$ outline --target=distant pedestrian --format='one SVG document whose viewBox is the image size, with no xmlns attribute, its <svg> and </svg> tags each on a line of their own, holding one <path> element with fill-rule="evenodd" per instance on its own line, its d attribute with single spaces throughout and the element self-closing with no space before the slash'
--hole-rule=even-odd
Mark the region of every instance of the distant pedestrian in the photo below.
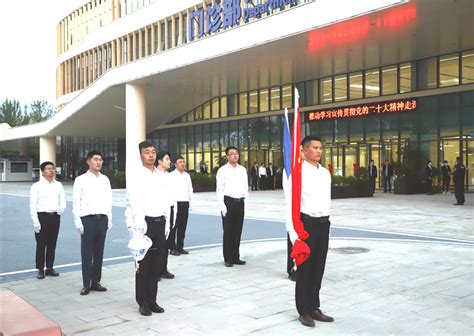
<svg viewBox="0 0 474 336">
<path fill-rule="evenodd" d="M 239 158 L 239 153 L 237 147 L 231 146 L 226 148 L 227 164 L 219 168 L 216 178 L 216 192 L 222 218 L 223 232 L 223 255 L 226 268 L 235 265 L 245 265 L 245 261 L 240 259 L 240 244 L 244 218 L 245 210 L 245 201 L 248 196 L 248 186 L 247 173 L 245 168 L 238 164 Z"/>
<path fill-rule="evenodd" d="M 45 279 L 45 274 L 49 276 L 60 276 L 53 268 L 54 263 L 56 246 L 60 225 L 60 216 L 64 211 L 66 207 L 65 195 L 63 187 L 60 182 L 55 180 L 55 166 L 53 162 L 47 161 L 40 164 L 41 175 L 39 181 L 32 185 L 30 195 L 30 212 L 35 233 L 36 245 L 36 267 L 38 270 L 37 279 Z M 44 269 L 45 263 L 45 253 L 46 255 L 46 273 Z"/>
<path fill-rule="evenodd" d="M 384 163 L 382 166 L 382 178 L 384 193 L 388 192 L 391 193 L 392 184 L 391 181 L 394 171 L 392 165 L 390 164 L 388 159 L 385 159 Z"/>
<path fill-rule="evenodd" d="M 274 190 L 275 188 L 275 172 L 272 163 L 269 163 L 268 167 L 266 168 L 267 172 L 267 189 L 270 190 Z"/>
<path fill-rule="evenodd" d="M 90 290 L 101 291 L 108 290 L 100 284 L 102 268 L 104 247 L 106 235 L 106 232 L 112 228 L 112 195 L 111 186 L 109 178 L 100 172 L 103 162 L 103 156 L 100 152 L 92 151 L 87 154 L 87 164 L 89 168 L 87 172 L 77 177 L 74 182 L 73 189 L 73 205 L 74 223 L 76 228 L 81 235 L 81 253 L 82 269 L 83 287 L 79 294 L 84 295 L 88 295 Z"/>
<path fill-rule="evenodd" d="M 375 164 L 374 160 L 371 160 L 368 169 L 368 173 L 370 189 L 372 194 L 374 194 L 375 190 L 377 175 L 377 168 L 375 165 Z"/>
<path fill-rule="evenodd" d="M 262 190 L 266 190 L 267 188 L 267 171 L 264 163 L 262 162 L 259 168 L 259 182 L 260 186 L 259 189 Z"/>
<path fill-rule="evenodd" d="M 251 169 L 251 190 L 253 191 L 257 191 L 258 189 L 259 171 L 258 162 L 254 162 L 254 164 L 252 168 Z"/>
<path fill-rule="evenodd" d="M 462 205 L 465 203 L 464 188 L 465 178 L 465 174 L 466 168 L 462 162 L 461 156 L 456 158 L 456 163 L 453 170 L 453 178 L 454 182 L 455 194 L 456 201 L 455 205 Z"/>
<path fill-rule="evenodd" d="M 182 156 L 178 156 L 175 161 L 175 165 L 176 169 L 170 174 L 172 187 L 176 196 L 177 209 L 176 212 L 176 218 L 174 227 L 170 232 L 168 239 L 169 244 L 170 254 L 177 256 L 181 254 L 189 254 L 189 252 L 184 249 L 184 242 L 190 208 L 191 208 L 191 203 L 193 196 L 193 189 L 190 175 L 185 170 L 185 161 Z"/>
<path fill-rule="evenodd" d="M 425 174 L 426 182 L 427 194 L 429 195 L 433 195 L 432 188 L 433 170 L 432 164 L 431 160 L 429 160 L 426 165 L 425 168 Z"/>
<path fill-rule="evenodd" d="M 445 194 L 449 193 L 450 182 L 451 176 L 451 169 L 447 160 L 444 160 L 443 164 L 441 168 L 442 178 L 442 188 L 443 194 Z"/>
<path fill-rule="evenodd" d="M 309 236 L 304 242 L 309 246 L 310 252 L 309 258 L 298 267 L 297 272 L 295 295 L 296 307 L 299 314 L 299 320 L 304 326 L 311 327 L 315 326 L 314 320 L 325 322 L 334 322 L 333 318 L 323 313 L 320 308 L 320 289 L 325 268 L 328 249 L 330 226 L 329 220 L 331 200 L 331 176 L 328 170 L 321 165 L 320 161 L 323 150 L 322 142 L 319 138 L 309 135 L 304 138 L 301 143 L 304 159 L 301 169 L 301 220 L 305 230 Z M 287 231 L 293 245 L 301 241 L 294 227 L 291 219 L 287 219 L 286 224 Z M 291 195 L 291 184 L 284 183 L 285 195 Z"/>
<path fill-rule="evenodd" d="M 132 237 L 145 235 L 151 239 L 152 244 L 142 260 L 138 262 L 138 266 L 135 276 L 135 294 L 141 316 L 151 316 L 152 312 L 163 313 L 164 309 L 157 304 L 158 283 L 163 267 L 163 261 L 166 250 L 166 237 L 169 233 L 170 202 L 166 191 L 169 189 L 168 181 L 163 171 L 159 172 L 154 164 L 157 156 L 155 144 L 144 141 L 139 144 L 140 157 L 142 164 L 127 182 L 127 203 L 125 215 L 127 227 Z M 160 154 L 162 161 L 165 154 Z"/>
</svg>

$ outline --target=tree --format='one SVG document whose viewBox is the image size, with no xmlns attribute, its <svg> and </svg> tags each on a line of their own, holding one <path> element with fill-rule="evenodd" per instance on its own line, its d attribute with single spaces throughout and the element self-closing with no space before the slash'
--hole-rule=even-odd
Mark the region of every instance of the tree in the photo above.
<svg viewBox="0 0 474 336">
<path fill-rule="evenodd" d="M 35 100 L 30 105 L 30 110 L 28 114 L 29 119 L 29 123 L 36 123 L 47 119 L 54 114 L 54 109 L 47 101 L 43 100 Z"/>
<path fill-rule="evenodd" d="M 23 125 L 28 123 L 28 119 L 22 111 L 20 104 L 18 100 L 12 100 L 6 99 L 0 106 L 0 123 L 6 123 L 13 127 Z"/>
</svg>

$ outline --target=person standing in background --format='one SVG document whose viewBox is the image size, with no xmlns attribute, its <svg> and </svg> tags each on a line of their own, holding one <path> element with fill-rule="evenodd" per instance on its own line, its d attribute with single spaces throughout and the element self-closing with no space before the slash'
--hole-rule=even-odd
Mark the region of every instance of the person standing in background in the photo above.
<svg viewBox="0 0 474 336">
<path fill-rule="evenodd" d="M 377 169 L 374 163 L 374 160 L 370 160 L 370 163 L 368 169 L 369 182 L 372 195 L 374 194 L 375 190 L 376 181 L 377 177 Z"/>
<path fill-rule="evenodd" d="M 392 165 L 390 164 L 388 159 L 384 159 L 386 160 L 382 166 L 382 171 L 383 185 L 384 193 L 388 192 L 391 193 L 391 179 L 394 173 Z"/>
<path fill-rule="evenodd" d="M 260 190 L 266 190 L 267 186 L 267 171 L 264 163 L 262 162 L 259 168 L 259 178 Z"/>
<path fill-rule="evenodd" d="M 456 161 L 456 163 L 453 170 L 453 176 L 455 192 L 455 197 L 457 202 L 453 205 L 464 205 L 465 201 L 464 190 L 465 174 L 466 168 L 462 162 L 461 158 L 457 156 Z"/>
<path fill-rule="evenodd" d="M 449 193 L 450 182 L 451 176 L 451 169 L 449 165 L 447 160 L 444 160 L 443 164 L 441 168 L 442 178 L 442 190 L 443 194 L 445 194 Z"/>
<path fill-rule="evenodd" d="M 259 170 L 258 163 L 256 162 L 254 162 L 254 164 L 251 170 L 251 190 L 253 191 L 257 191 L 258 189 Z"/>
<path fill-rule="evenodd" d="M 36 267 L 38 270 L 37 279 L 44 279 L 45 275 L 52 276 L 60 276 L 53 268 L 55 253 L 60 224 L 60 216 L 64 211 L 66 207 L 65 195 L 63 187 L 60 182 L 55 180 L 55 166 L 53 162 L 47 161 L 40 165 L 41 175 L 40 180 L 32 185 L 30 195 L 30 212 L 35 233 L 36 245 Z M 45 263 L 45 253 L 46 255 L 46 272 L 44 271 Z"/>
</svg>

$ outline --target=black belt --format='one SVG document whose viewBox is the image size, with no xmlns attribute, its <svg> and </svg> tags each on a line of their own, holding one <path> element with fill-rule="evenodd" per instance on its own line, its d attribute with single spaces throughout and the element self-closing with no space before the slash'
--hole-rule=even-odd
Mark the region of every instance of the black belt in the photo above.
<svg viewBox="0 0 474 336">
<path fill-rule="evenodd" d="M 165 216 L 154 217 L 146 216 L 145 215 L 145 220 L 150 220 L 155 222 L 159 222 L 165 220 Z"/>
<path fill-rule="evenodd" d="M 91 214 L 83 217 L 87 217 L 99 219 L 103 217 L 106 217 L 106 215 L 102 214 Z"/>
<path fill-rule="evenodd" d="M 41 215 L 46 215 L 51 216 L 58 215 L 57 212 L 39 212 L 36 214 Z"/>
<path fill-rule="evenodd" d="M 245 198 L 233 198 L 228 196 L 224 196 L 224 200 L 226 200 L 236 202 L 243 202 Z"/>
<path fill-rule="evenodd" d="M 306 219 L 320 220 L 329 219 L 329 216 L 314 217 L 303 213 L 301 213 L 301 219 L 308 218 Z"/>
</svg>

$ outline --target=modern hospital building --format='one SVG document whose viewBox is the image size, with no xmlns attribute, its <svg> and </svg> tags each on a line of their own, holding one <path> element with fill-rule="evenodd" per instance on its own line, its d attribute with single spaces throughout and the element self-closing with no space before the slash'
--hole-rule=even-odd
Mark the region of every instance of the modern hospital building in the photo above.
<svg viewBox="0 0 474 336">
<path fill-rule="evenodd" d="M 461 156 L 468 169 L 466 179 L 467 188 L 474 188 L 474 0 L 206 0 L 88 0 L 57 23 L 57 113 L 46 122 L 13 128 L 1 127 L 0 146 L 28 155 L 39 153 L 39 161 L 54 160 L 65 179 L 72 179 L 84 169 L 84 157 L 89 150 L 96 149 L 105 154 L 104 171 L 122 171 L 138 162 L 138 143 L 146 138 L 157 144 L 158 148 L 185 157 L 189 170 L 197 169 L 204 162 L 212 172 L 228 145 L 240 148 L 240 162 L 249 169 L 255 161 L 282 166 L 283 115 L 286 107 L 293 113 L 294 87 L 299 90 L 303 133 L 319 136 L 324 142 L 323 164 L 331 165 L 335 175 L 354 175 L 354 164 L 366 167 L 372 158 L 378 165 L 386 159 L 397 162 L 406 143 L 416 143 L 436 166 L 445 159 L 453 166 L 457 156 Z M 26 150 L 20 145 L 25 138 L 31 138 Z"/>
</svg>

